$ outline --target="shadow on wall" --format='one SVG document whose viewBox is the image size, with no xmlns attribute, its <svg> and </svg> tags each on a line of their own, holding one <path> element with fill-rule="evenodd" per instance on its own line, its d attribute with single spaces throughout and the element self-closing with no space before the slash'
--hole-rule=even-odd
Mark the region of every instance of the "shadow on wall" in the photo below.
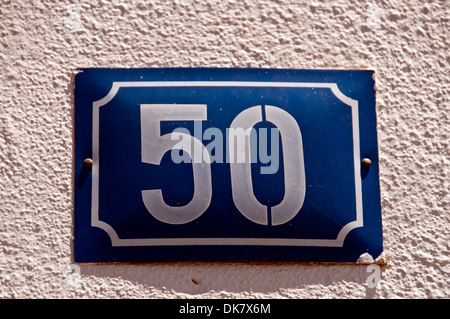
<svg viewBox="0 0 450 319">
<path fill-rule="evenodd" d="M 149 291 L 147 297 L 177 297 L 184 298 L 197 297 L 230 298 L 235 297 L 248 298 L 298 298 L 302 296 L 306 298 L 345 298 L 345 295 L 354 296 L 356 292 L 360 290 L 361 298 L 376 298 L 376 286 L 368 284 L 371 274 L 368 270 L 368 265 L 352 264 L 353 265 L 335 264 L 281 263 L 228 263 L 180 262 L 178 263 L 165 263 L 113 265 L 80 265 L 81 277 L 90 277 L 89 283 L 93 283 L 97 280 L 102 282 L 108 278 L 108 290 L 122 289 L 128 283 L 134 288 L 143 286 Z M 382 273 L 386 267 L 380 267 Z M 114 282 L 117 282 L 116 288 Z"/>
</svg>

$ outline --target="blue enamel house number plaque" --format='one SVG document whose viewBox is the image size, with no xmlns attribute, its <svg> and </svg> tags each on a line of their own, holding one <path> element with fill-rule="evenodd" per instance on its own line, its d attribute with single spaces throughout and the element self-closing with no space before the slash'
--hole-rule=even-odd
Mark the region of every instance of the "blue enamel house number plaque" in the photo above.
<svg viewBox="0 0 450 319">
<path fill-rule="evenodd" d="M 75 78 L 75 132 L 74 181 L 75 199 L 74 222 L 74 262 L 139 262 L 162 261 L 288 261 L 355 262 L 361 254 L 368 253 L 375 258 L 383 251 L 377 141 L 374 72 L 366 70 L 215 69 L 209 68 L 127 69 L 85 68 L 77 70 Z"/>
</svg>

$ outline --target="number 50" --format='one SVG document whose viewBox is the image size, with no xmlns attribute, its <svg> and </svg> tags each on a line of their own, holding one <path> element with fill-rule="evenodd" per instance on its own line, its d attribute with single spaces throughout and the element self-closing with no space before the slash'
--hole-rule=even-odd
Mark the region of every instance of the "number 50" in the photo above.
<svg viewBox="0 0 450 319">
<path fill-rule="evenodd" d="M 299 211 L 303 204 L 305 193 L 305 178 L 302 139 L 301 132 L 294 118 L 287 112 L 277 107 L 265 105 L 266 120 L 278 127 L 282 141 L 285 191 L 283 200 L 278 205 L 271 207 L 271 225 L 281 225 L 292 219 Z M 195 155 L 196 160 L 192 161 L 194 182 L 194 194 L 192 199 L 186 206 L 170 206 L 165 203 L 160 189 L 142 190 L 143 201 L 147 209 L 156 219 L 169 224 L 184 224 L 196 219 L 203 214 L 210 205 L 212 194 L 210 159 L 208 151 L 200 140 L 190 135 L 177 132 L 178 138 L 182 135 L 191 142 L 193 154 L 188 153 L 192 159 Z M 172 139 L 172 133 L 161 135 L 160 126 L 161 121 L 201 121 L 207 119 L 207 106 L 202 104 L 141 104 L 141 134 L 142 162 L 158 165 L 166 152 L 177 148 L 177 141 Z M 258 224 L 268 225 L 268 207 L 261 204 L 254 195 L 251 174 L 251 160 L 242 163 L 233 161 L 230 162 L 232 193 L 234 203 L 238 210 L 248 219 Z M 250 133 L 253 126 L 262 121 L 263 110 L 262 106 L 253 106 L 239 113 L 230 125 L 230 129 L 244 129 L 245 143 L 229 143 L 235 148 L 229 150 L 231 154 L 236 154 L 246 159 L 250 159 Z M 242 147 L 238 149 L 238 145 L 246 145 Z"/>
</svg>

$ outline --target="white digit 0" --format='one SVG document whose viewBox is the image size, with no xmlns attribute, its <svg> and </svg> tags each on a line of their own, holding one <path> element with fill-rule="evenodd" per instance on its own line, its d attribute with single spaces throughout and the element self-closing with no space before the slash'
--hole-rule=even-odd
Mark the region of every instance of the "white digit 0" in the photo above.
<svg viewBox="0 0 450 319">
<path fill-rule="evenodd" d="M 271 208 L 271 225 L 281 225 L 292 219 L 299 211 L 303 204 L 306 190 L 302 140 L 301 132 L 295 119 L 287 112 L 277 107 L 266 105 L 265 109 L 267 121 L 271 122 L 278 127 L 282 139 L 284 172 L 285 190 L 285 194 L 282 202 Z M 243 111 L 234 119 L 230 126 L 230 131 L 233 132 L 240 130 L 245 133 L 241 137 L 243 137 L 245 142 L 244 144 L 235 143 L 233 134 L 230 138 L 229 147 L 229 153 L 233 156 L 230 161 L 233 201 L 240 212 L 248 219 L 258 224 L 268 225 L 268 208 L 260 203 L 254 195 L 251 177 L 251 163 L 250 140 L 251 130 L 255 124 L 262 121 L 262 106 L 254 106 Z M 234 154 L 238 157 L 247 159 L 245 162 L 235 161 Z"/>
<path fill-rule="evenodd" d="M 232 194 L 233 200 L 238 210 L 248 219 L 258 224 L 267 225 L 268 221 L 267 207 L 261 204 L 254 195 L 251 177 L 251 167 L 250 136 L 251 130 L 255 124 L 262 121 L 262 115 L 261 106 L 254 106 L 243 111 L 231 122 L 229 133 L 229 146 Z M 243 161 L 238 161 L 239 158 L 247 159 Z M 232 134 L 240 131 L 242 134 Z M 239 139 L 235 142 L 235 136 Z"/>
<path fill-rule="evenodd" d="M 294 118 L 288 113 L 280 108 L 267 105 L 265 107 L 267 121 L 271 122 L 278 127 L 282 141 L 284 173 L 285 193 L 282 202 L 272 208 L 271 212 L 272 220 L 272 225 L 279 225 L 287 222 L 293 218 L 299 211 L 302 206 L 304 201 L 306 188 L 304 164 L 302 137 L 300 129 Z"/>
</svg>

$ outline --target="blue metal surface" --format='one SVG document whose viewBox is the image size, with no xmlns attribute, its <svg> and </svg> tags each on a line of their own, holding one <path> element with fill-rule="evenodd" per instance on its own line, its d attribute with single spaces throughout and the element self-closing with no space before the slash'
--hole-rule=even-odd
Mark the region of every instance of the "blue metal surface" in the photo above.
<svg viewBox="0 0 450 319">
<path fill-rule="evenodd" d="M 372 71 L 344 70 L 208 69 L 80 69 L 75 79 L 75 171 L 74 258 L 76 262 L 135 262 L 189 260 L 269 260 L 335 262 L 355 262 L 365 251 L 376 257 L 383 251 L 379 182 L 374 79 Z M 231 150 L 229 139 L 230 127 L 246 120 L 258 137 L 250 143 L 257 151 L 267 142 L 266 158 L 255 152 L 250 164 L 238 163 L 227 156 Z M 188 161 L 175 164 L 168 139 L 175 129 L 180 129 L 192 136 L 191 141 L 208 153 L 210 162 L 193 163 Z M 82 166 L 85 158 L 93 158 L 93 168 Z M 370 158 L 372 165 L 368 168 L 361 166 L 362 158 Z M 261 128 L 267 128 L 268 138 L 263 137 Z M 211 132 L 223 132 L 222 136 L 211 136 Z M 186 153 L 178 152 L 185 159 L 192 159 Z"/>
</svg>

